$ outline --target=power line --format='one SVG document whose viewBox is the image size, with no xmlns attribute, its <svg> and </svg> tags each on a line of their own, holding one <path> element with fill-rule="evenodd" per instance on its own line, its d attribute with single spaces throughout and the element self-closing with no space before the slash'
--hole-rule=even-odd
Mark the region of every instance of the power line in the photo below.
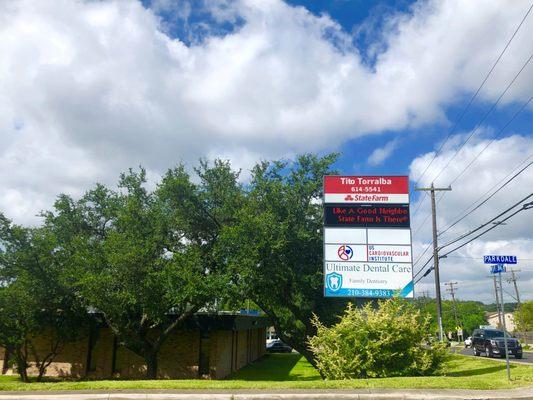
<svg viewBox="0 0 533 400">
<path fill-rule="evenodd" d="M 456 247 L 445 254 L 440 257 L 445 257 L 449 254 L 465 246 L 471 242 L 484 235 L 493 229 L 494 229 L 502 223 L 508 220 L 520 212 L 526 210 L 526 205 L 524 205 L 523 208 L 519 209 L 509 216 L 505 218 L 497 224 L 494 225 L 485 231 L 464 243 Z M 532 203 L 528 203 L 527 206 L 533 206 L 533 201 Z"/>
<path fill-rule="evenodd" d="M 508 122 L 503 126 L 495 137 L 480 151 L 462 171 L 450 182 L 450 185 L 454 184 L 473 164 L 489 146 L 497 140 L 501 135 L 504 131 L 512 122 L 529 104 L 533 99 L 533 95 L 519 108 Z"/>
<path fill-rule="evenodd" d="M 533 7 L 533 1 L 509 40 L 503 49 L 490 69 L 480 85 L 463 110 L 445 139 L 442 143 L 430 162 L 426 167 L 422 174 L 415 183 L 415 187 L 425 175 L 427 171 L 443 148 L 449 139 L 455 131 L 458 125 L 483 87 L 508 48 L 511 43 L 518 32 L 531 11 Z"/>
<path fill-rule="evenodd" d="M 450 159 L 448 160 L 446 164 L 432 180 L 433 182 L 440 177 L 440 176 L 447 168 L 464 147 L 475 134 L 478 130 L 481 125 L 492 112 L 496 107 L 507 92 L 514 83 L 518 77 L 529 63 L 533 57 L 532 53 L 526 61 L 515 75 L 511 81 L 506 87 L 489 109 L 483 116 L 480 121 L 476 124 L 474 128 L 466 139 L 459 147 L 454 153 Z"/>
<path fill-rule="evenodd" d="M 533 160 L 509 179 L 502 185 L 493 193 L 479 204 L 473 209 L 450 225 L 445 229 L 438 234 L 440 236 L 471 214 L 478 209 L 487 202 L 495 195 L 512 181 L 530 166 L 533 164 Z M 467 210 L 484 197 L 488 193 L 494 189 L 500 182 L 509 176 L 512 172 L 506 176 L 495 185 L 486 192 L 479 198 L 468 206 L 463 212 Z M 520 163 L 518 167 L 530 158 L 533 157 L 533 153 L 531 153 L 525 160 Z"/>
<path fill-rule="evenodd" d="M 519 209 L 496 224 L 472 238 L 466 242 L 458 246 L 438 258 L 445 258 L 450 254 L 465 246 L 478 238 L 486 234 L 514 216 L 520 212 L 526 210 L 533 208 L 533 202 L 523 204 L 522 208 Z M 422 279 L 427 276 L 431 272 L 433 268 L 429 268 L 423 275 L 414 282 L 416 284 Z M 468 236 L 478 230 L 480 229 L 478 228 L 470 232 Z M 422 268 L 423 269 L 431 260 L 430 258 Z M 421 271 L 414 276 L 414 278 L 418 276 Z M 509 211 L 509 209 L 504 212 L 500 216 L 505 213 Z M 497 218 L 492 219 L 489 223 L 493 221 Z M 482 225 L 487 226 L 487 223 Z M 532 196 L 532 193 L 528 198 Z M 511 209 L 515 207 L 513 206 Z"/>
<path fill-rule="evenodd" d="M 461 235 L 457 238 L 447 243 L 439 248 L 442 249 L 451 245 L 467 237 L 476 232 L 495 221 L 502 216 L 531 197 L 533 196 L 533 193 L 532 193 L 520 200 L 504 211 L 492 219 L 481 225 L 475 229 Z M 494 226 L 500 225 L 503 220 Z M 518 210 L 521 211 L 522 209 Z"/>
</svg>

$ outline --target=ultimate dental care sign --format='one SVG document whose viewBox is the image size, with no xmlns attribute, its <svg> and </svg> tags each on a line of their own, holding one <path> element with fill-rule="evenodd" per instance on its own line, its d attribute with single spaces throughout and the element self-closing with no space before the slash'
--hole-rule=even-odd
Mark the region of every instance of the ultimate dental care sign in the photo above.
<svg viewBox="0 0 533 400">
<path fill-rule="evenodd" d="M 324 176 L 324 294 L 328 297 L 367 297 L 386 298 L 398 294 L 403 297 L 414 298 L 412 277 L 413 273 L 409 207 L 409 181 L 407 176 Z"/>
</svg>

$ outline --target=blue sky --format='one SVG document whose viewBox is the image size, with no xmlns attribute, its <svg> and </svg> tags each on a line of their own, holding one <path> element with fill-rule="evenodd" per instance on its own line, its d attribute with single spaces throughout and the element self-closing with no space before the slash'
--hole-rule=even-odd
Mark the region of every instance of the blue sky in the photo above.
<svg viewBox="0 0 533 400">
<path fill-rule="evenodd" d="M 342 154 L 337 165 L 342 174 L 408 174 L 411 161 L 420 155 L 435 150 L 449 133 L 470 100 L 472 92 L 459 93 L 454 101 L 444 106 L 443 110 L 446 120 L 407 129 L 383 130 L 374 135 L 370 135 L 351 140 L 334 140 L 321 152 L 338 151 Z M 304 8 L 316 16 L 327 15 L 349 35 L 355 50 L 360 53 L 364 63 L 371 67 L 375 64 L 375 57 L 367 53 L 369 48 L 380 34 L 387 19 L 399 14 L 410 15 L 415 1 L 408 0 L 388 1 L 342 0 L 319 1 L 291 0 L 285 2 L 292 6 Z M 174 2 L 172 7 L 161 7 L 167 3 L 156 0 L 143 0 L 144 6 L 155 10 L 165 23 L 169 34 L 189 45 L 206 40 L 214 36 L 224 36 L 240 30 L 244 23 L 243 19 L 238 18 L 233 21 L 218 21 L 207 11 L 203 1 L 183 2 L 179 5 Z M 520 103 L 513 103 L 497 108 L 482 125 L 490 130 L 479 136 L 489 139 L 493 137 L 513 115 Z M 458 124 L 455 133 L 467 132 L 475 127 L 493 102 L 486 99 L 478 99 L 470 107 Z M 533 135 L 531 123 L 532 117 L 531 108 L 519 115 L 500 136 L 505 137 L 517 132 L 525 136 Z M 385 158 L 379 165 L 369 163 L 367 159 L 375 149 L 385 146 L 391 141 L 395 141 L 393 156 Z M 487 63 L 486 70 L 481 70 L 472 82 L 473 85 L 480 84 L 492 65 Z M 177 7 L 184 10 L 185 2 L 190 9 L 186 18 L 178 16 Z M 502 48 L 494 47 L 494 60 Z M 414 192 L 414 198 L 418 198 L 418 193 Z"/>
<path fill-rule="evenodd" d="M 384 1 L 346 0 L 317 1 L 289 0 L 129 0 L 76 1 L 62 0 L 24 0 L 0 3 L 0 121 L 0 171 L 10 171 L 0 175 L 0 209 L 11 219 L 24 224 L 38 223 L 38 211 L 50 208 L 58 192 L 79 196 L 96 182 L 114 185 L 120 172 L 140 164 L 146 167 L 152 185 L 168 167 L 182 161 L 192 168 L 199 158 L 226 158 L 243 171 L 245 181 L 252 166 L 261 159 L 293 158 L 300 152 L 342 152 L 337 166 L 342 174 L 410 174 L 413 184 L 427 167 L 420 184 L 427 185 L 438 174 L 437 185 L 447 185 L 473 162 L 465 174 L 453 184 L 453 190 L 439 202 L 439 226 L 447 226 L 463 210 L 533 156 L 533 107 L 532 103 L 495 139 L 497 132 L 533 94 L 533 62 L 525 63 L 533 52 L 533 15 L 529 15 L 449 141 L 428 168 L 429 162 L 530 7 L 530 0 L 452 0 Z M 444 279 L 462 276 L 465 295 L 491 297 L 477 282 L 487 274 L 482 266 L 467 261 L 495 251 L 533 260 L 532 218 L 525 215 L 458 252 L 459 259 L 443 271 Z M 480 209 L 449 231 L 445 237 L 450 238 L 474 227 L 524 195 L 533 187 L 533 168 L 528 169 Z M 416 192 L 411 193 L 412 207 L 418 210 L 413 222 L 415 258 L 430 241 L 429 203 Z M 496 109 L 489 114 L 466 145 L 461 145 L 522 66 L 526 66 Z M 533 264 L 523 264 L 519 267 L 529 271 L 522 280 L 533 289 Z M 429 281 L 420 288 L 432 289 Z"/>
</svg>

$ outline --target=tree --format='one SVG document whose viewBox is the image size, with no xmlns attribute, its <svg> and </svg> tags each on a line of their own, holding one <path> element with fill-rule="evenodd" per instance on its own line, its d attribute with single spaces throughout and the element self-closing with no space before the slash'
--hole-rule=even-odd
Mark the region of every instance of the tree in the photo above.
<svg viewBox="0 0 533 400">
<path fill-rule="evenodd" d="M 463 336 L 469 335 L 478 327 L 487 323 L 485 316 L 485 307 L 483 303 L 475 301 L 463 301 L 457 300 L 455 304 L 458 321 L 456 324 L 453 308 L 453 302 L 449 300 L 442 300 L 442 318 L 443 328 L 445 332 L 456 332 L 456 327 L 458 323 L 463 329 Z M 434 299 L 419 298 L 414 301 L 415 306 L 422 312 L 429 315 L 430 319 L 432 332 L 438 332 L 436 313 L 436 304 Z"/>
<path fill-rule="evenodd" d="M 0 213 L 0 344 L 4 347 L 14 360 L 22 380 L 28 381 L 27 371 L 31 357 L 38 371 L 37 381 L 41 380 L 46 370 L 66 343 L 75 340 L 86 319 L 81 304 L 73 295 L 64 279 L 64 269 L 55 253 L 56 245 L 55 237 L 45 228 L 24 228 L 13 224 Z M 48 349 L 36 347 L 35 340 L 37 336 L 48 344 Z"/>
<path fill-rule="evenodd" d="M 533 300 L 531 300 L 521 304 L 519 309 L 515 312 L 514 316 L 517 326 L 518 330 L 524 332 L 529 332 L 533 331 Z"/>
<path fill-rule="evenodd" d="M 317 368 L 326 379 L 352 379 L 374 377 L 409 376 L 418 376 L 429 375 L 436 372 L 449 353 L 444 343 L 430 342 L 429 317 L 423 315 L 403 299 L 395 298 L 384 301 L 380 301 L 376 309 L 370 303 L 361 308 L 354 308 L 350 304 L 338 323 L 330 327 L 324 326 L 316 316 L 314 322 L 318 333 L 309 340 L 311 349 L 315 355 Z"/>
<path fill-rule="evenodd" d="M 314 312 L 324 323 L 333 322 L 346 305 L 344 300 L 323 298 L 323 290 L 322 185 L 323 175 L 335 173 L 331 167 L 337 156 L 333 154 L 321 158 L 311 155 L 300 156 L 293 164 L 284 162 L 262 163 L 255 166 L 246 193 L 246 201 L 237 215 L 238 222 L 223 231 L 224 255 L 228 258 L 234 273 L 234 281 L 241 292 L 241 297 L 253 300 L 270 318 L 280 338 L 298 351 L 314 364 L 314 356 L 307 346 L 307 338 L 316 334 L 316 327 L 312 322 Z"/>
<path fill-rule="evenodd" d="M 214 255 L 219 232 L 231 220 L 241 189 L 237 182 L 238 173 L 232 171 L 228 163 L 217 161 L 212 167 L 203 161 L 197 171 L 199 183 L 193 184 L 183 166 L 169 170 L 153 191 L 147 190 L 145 170 L 121 174 L 117 191 L 98 185 L 76 201 L 62 194 L 55 204 L 55 210 L 46 214 L 46 224 L 61 238 L 60 251 L 68 261 L 73 286 L 86 305 L 96 308 L 121 344 L 144 359 L 146 364 L 146 378 L 157 378 L 159 350 L 169 335 L 194 313 L 224 293 L 228 282 L 225 265 Z"/>
</svg>

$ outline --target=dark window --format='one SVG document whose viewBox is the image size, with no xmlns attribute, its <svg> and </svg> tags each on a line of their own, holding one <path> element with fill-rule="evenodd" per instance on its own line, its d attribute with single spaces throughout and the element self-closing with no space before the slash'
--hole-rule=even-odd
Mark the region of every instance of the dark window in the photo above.
<svg viewBox="0 0 533 400">
<path fill-rule="evenodd" d="M 86 373 L 92 372 L 96 371 L 95 348 L 96 343 L 98 339 L 98 331 L 95 329 L 91 328 L 89 332 L 88 345 L 87 359 L 86 368 Z"/>
<path fill-rule="evenodd" d="M 210 375 L 210 364 L 209 366 L 210 361 L 209 357 L 210 351 L 210 339 L 209 332 L 205 331 L 200 331 L 200 349 L 199 368 L 198 372 L 200 376 Z"/>
<path fill-rule="evenodd" d="M 485 336 L 488 338 L 502 337 L 504 336 L 503 331 L 495 330 L 486 330 L 485 332 Z"/>
</svg>

